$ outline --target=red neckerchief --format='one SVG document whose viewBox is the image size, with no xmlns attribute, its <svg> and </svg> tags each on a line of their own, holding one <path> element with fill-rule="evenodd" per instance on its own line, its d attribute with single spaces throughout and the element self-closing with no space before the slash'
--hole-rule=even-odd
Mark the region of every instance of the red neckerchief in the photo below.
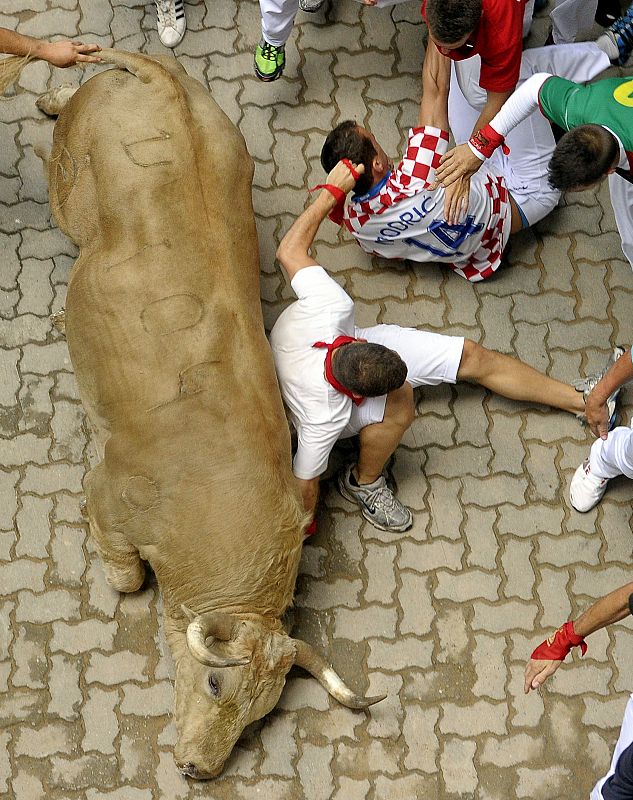
<svg viewBox="0 0 633 800">
<path fill-rule="evenodd" d="M 353 337 L 341 335 L 335 338 L 335 340 L 330 344 L 320 341 L 314 343 L 312 347 L 319 348 L 326 348 L 327 352 L 325 358 L 325 373 L 326 379 L 335 389 L 351 399 L 354 404 L 358 406 L 362 403 L 365 398 L 356 396 L 336 379 L 332 371 L 332 354 L 335 349 L 341 346 L 358 340 Z"/>
</svg>

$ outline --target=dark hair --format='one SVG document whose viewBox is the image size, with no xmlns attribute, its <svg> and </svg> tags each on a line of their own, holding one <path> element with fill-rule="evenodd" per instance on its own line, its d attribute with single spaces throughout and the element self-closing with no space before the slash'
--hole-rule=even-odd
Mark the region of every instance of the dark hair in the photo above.
<svg viewBox="0 0 633 800">
<path fill-rule="evenodd" d="M 548 167 L 548 180 L 552 187 L 561 190 L 568 190 L 588 186 L 597 182 L 612 168 L 618 155 L 619 149 L 617 141 L 613 135 L 600 125 L 589 124 L 576 127 L 563 135 L 556 146 Z"/>
<path fill-rule="evenodd" d="M 482 0 L 427 0 L 426 11 L 427 23 L 430 35 L 433 40 L 442 44 L 450 45 L 456 43 L 475 30 L 480 21 L 482 12 Z"/>
<path fill-rule="evenodd" d="M 364 165 L 364 172 L 359 178 L 355 186 L 355 193 L 361 195 L 369 191 L 373 184 L 373 173 L 372 166 L 373 160 L 377 153 L 370 139 L 360 133 L 357 123 L 353 120 L 346 120 L 337 125 L 328 135 L 322 148 L 321 155 L 321 163 L 326 173 L 330 172 L 341 159 L 347 158 L 354 163 Z"/>
<path fill-rule="evenodd" d="M 333 374 L 340 383 L 355 394 L 366 397 L 380 396 L 398 388 L 404 384 L 407 374 L 407 366 L 396 352 L 382 345 L 368 342 L 359 342 L 345 345 L 338 349 L 332 363 Z"/>
</svg>

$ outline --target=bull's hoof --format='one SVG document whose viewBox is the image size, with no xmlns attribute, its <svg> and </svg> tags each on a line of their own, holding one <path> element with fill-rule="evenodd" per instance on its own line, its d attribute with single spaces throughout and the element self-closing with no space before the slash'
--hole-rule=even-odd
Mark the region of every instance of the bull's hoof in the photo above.
<svg viewBox="0 0 633 800">
<path fill-rule="evenodd" d="M 103 562 L 104 569 L 106 580 L 110 587 L 120 592 L 129 593 L 139 590 L 143 584 L 145 576 L 145 569 L 140 559 L 137 566 L 129 568 L 124 568 Z"/>
<path fill-rule="evenodd" d="M 41 111 L 49 116 L 57 116 L 77 90 L 79 88 L 65 84 L 52 89 L 39 96 L 36 101 L 36 105 Z"/>
<path fill-rule="evenodd" d="M 62 334 L 65 335 L 65 309 L 62 309 L 50 315 L 50 319 L 52 324 L 54 328 Z"/>
</svg>

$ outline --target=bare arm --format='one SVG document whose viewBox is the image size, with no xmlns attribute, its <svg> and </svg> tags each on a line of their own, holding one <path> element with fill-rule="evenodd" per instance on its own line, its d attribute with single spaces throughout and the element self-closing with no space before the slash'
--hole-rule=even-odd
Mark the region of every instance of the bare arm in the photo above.
<svg viewBox="0 0 633 800">
<path fill-rule="evenodd" d="M 608 431 L 609 416 L 606 403 L 611 394 L 625 384 L 633 379 L 633 366 L 631 350 L 629 350 L 614 363 L 590 393 L 586 401 L 585 410 L 588 423 L 592 432 L 603 439 L 607 439 Z"/>
<path fill-rule="evenodd" d="M 633 583 L 629 583 L 597 601 L 574 622 L 574 629 L 576 634 L 583 638 L 607 626 L 623 619 L 631 613 L 629 607 L 629 598 L 633 592 Z M 524 689 L 526 694 L 532 689 L 537 689 L 549 677 L 554 673 L 563 662 L 559 660 L 530 659 L 526 667 Z"/>
<path fill-rule="evenodd" d="M 67 67 L 72 66 L 79 62 L 99 62 L 100 58 L 89 54 L 97 52 L 102 48 L 95 44 L 88 45 L 75 41 L 63 41 L 53 43 L 23 35 L 5 28 L 0 28 L 0 53 L 21 56 L 30 55 L 34 58 L 44 60 L 58 67 Z"/>
<path fill-rule="evenodd" d="M 316 477 L 308 480 L 297 478 L 296 479 L 299 486 L 305 510 L 314 516 L 318 499 L 320 477 Z"/>
<path fill-rule="evenodd" d="M 450 81 L 450 59 L 439 52 L 433 41 L 429 39 L 422 70 L 422 94 L 418 122 L 418 128 L 427 125 L 448 131 L 448 96 Z"/>
<path fill-rule="evenodd" d="M 300 215 L 282 239 L 276 255 L 291 281 L 298 271 L 305 267 L 317 265 L 316 261 L 310 256 L 309 251 L 321 224 L 325 218 L 336 206 L 336 198 L 328 191 L 323 189 L 312 204 Z M 327 176 L 326 183 L 337 187 L 346 193 L 354 187 L 355 181 L 348 167 L 340 161 Z M 364 170 L 364 166 L 353 164 L 354 169 L 361 175 Z"/>
</svg>

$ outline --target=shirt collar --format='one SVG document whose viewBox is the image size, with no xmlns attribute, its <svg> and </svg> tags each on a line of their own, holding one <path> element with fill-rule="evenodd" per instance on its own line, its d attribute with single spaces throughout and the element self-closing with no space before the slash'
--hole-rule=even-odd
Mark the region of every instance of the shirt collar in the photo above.
<svg viewBox="0 0 633 800">
<path fill-rule="evenodd" d="M 363 195 L 352 195 L 352 202 L 358 203 L 367 201 L 371 199 L 377 195 L 383 188 L 388 180 L 391 176 L 391 171 L 388 171 L 382 180 L 371 188 L 368 192 Z"/>
</svg>

